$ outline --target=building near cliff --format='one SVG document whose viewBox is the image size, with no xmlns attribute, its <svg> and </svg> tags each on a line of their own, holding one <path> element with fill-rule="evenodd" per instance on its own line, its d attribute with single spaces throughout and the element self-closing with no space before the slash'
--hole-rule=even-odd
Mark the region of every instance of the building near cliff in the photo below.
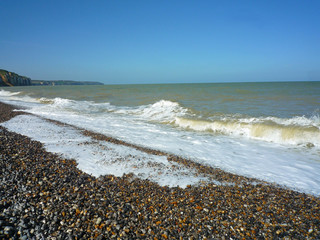
<svg viewBox="0 0 320 240">
<path fill-rule="evenodd" d="M 0 69 L 0 86 L 27 86 L 31 85 L 31 79 L 27 77 L 21 76 L 15 73 L 7 71 L 7 70 Z"/>
</svg>

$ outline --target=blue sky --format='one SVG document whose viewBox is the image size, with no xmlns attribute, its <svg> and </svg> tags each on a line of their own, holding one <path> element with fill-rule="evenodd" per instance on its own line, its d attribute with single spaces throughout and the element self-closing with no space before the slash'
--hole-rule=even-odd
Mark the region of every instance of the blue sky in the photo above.
<svg viewBox="0 0 320 240">
<path fill-rule="evenodd" d="M 36 1 L 0 0 L 0 53 L 0 68 L 31 77 L 32 79 L 59 80 L 101 81 L 107 84 L 138 83 L 222 82 L 236 81 L 293 81 L 320 80 L 320 1 L 300 1 L 295 0 L 285 1 L 187 1 L 152 1 L 133 0 L 127 1 L 88 1 L 74 0 L 62 1 L 58 0 Z"/>
</svg>

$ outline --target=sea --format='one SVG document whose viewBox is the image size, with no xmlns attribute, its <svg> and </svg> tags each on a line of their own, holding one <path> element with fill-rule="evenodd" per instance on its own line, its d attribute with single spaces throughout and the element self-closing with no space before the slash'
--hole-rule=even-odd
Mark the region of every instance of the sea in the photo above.
<svg viewBox="0 0 320 240">
<path fill-rule="evenodd" d="M 143 179 L 148 179 L 164 186 L 173 187 L 177 186 L 184 187 L 191 184 L 203 184 L 208 178 L 185 166 L 168 161 L 166 157 L 149 154 L 131 147 L 96 140 L 83 134 L 80 129 L 85 129 L 121 140 L 136 145 L 180 156 L 202 164 L 247 177 L 251 177 L 298 191 L 320 196 L 320 82 L 253 82 L 248 83 L 219 83 L 124 85 L 82 86 L 37 86 L 0 88 L 0 101 L 22 107 L 24 111 L 34 115 L 21 115 L 1 124 L 9 130 L 28 136 L 33 139 L 42 142 L 47 150 L 61 155 L 66 158 L 76 159 L 80 169 L 95 176 L 110 174 L 117 176 L 130 173 Z M 45 119 L 58 120 L 66 125 L 57 125 Z M 216 180 L 215 184 L 227 184 Z"/>
</svg>

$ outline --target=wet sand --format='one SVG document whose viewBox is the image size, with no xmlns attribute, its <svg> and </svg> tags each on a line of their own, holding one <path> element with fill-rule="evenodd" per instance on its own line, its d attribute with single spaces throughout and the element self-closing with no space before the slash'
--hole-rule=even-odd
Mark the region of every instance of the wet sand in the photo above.
<svg viewBox="0 0 320 240">
<path fill-rule="evenodd" d="M 215 180 L 231 184 L 219 185 L 204 183 L 198 186 L 189 186 L 185 189 L 162 187 L 155 183 L 137 178 L 131 174 L 120 177 L 109 176 L 93 177 L 79 170 L 75 160 L 68 160 L 54 154 L 46 152 L 42 144 L 0 127 L 0 239 L 158 239 L 295 239 L 320 239 L 320 198 L 256 180 L 232 174 L 168 154 L 136 146 L 99 134 L 87 131 L 82 132 L 97 139 L 130 146 L 157 155 L 167 155 L 169 160 L 179 162 Z M 0 123 L 23 112 L 12 112 L 13 106 L 0 103 Z"/>
</svg>

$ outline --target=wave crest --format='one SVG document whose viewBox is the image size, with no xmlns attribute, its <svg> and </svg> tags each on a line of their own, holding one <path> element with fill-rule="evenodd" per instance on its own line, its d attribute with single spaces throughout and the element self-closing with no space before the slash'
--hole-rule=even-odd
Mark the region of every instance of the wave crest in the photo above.
<svg viewBox="0 0 320 240">
<path fill-rule="evenodd" d="M 273 117 L 261 118 L 234 119 L 210 121 L 206 121 L 182 118 L 175 118 L 175 124 L 180 127 L 183 128 L 196 131 L 211 132 L 219 134 L 222 134 L 238 136 L 244 136 L 249 138 L 284 144 L 315 146 L 320 147 L 320 134 L 319 119 L 311 119 L 304 117 L 297 117 L 289 119 L 282 119 Z"/>
<path fill-rule="evenodd" d="M 0 97 L 8 97 L 20 94 L 22 92 L 14 92 L 6 91 L 1 89 L 0 92 Z"/>
<path fill-rule="evenodd" d="M 161 100 L 153 104 L 146 105 L 140 106 L 136 108 L 129 108 L 121 109 L 114 112 L 125 114 L 135 115 L 145 120 L 149 120 L 156 121 L 164 123 L 173 123 L 177 117 L 182 117 L 186 115 L 189 111 L 189 110 L 179 105 L 179 103 L 170 101 L 168 100 Z"/>
</svg>

